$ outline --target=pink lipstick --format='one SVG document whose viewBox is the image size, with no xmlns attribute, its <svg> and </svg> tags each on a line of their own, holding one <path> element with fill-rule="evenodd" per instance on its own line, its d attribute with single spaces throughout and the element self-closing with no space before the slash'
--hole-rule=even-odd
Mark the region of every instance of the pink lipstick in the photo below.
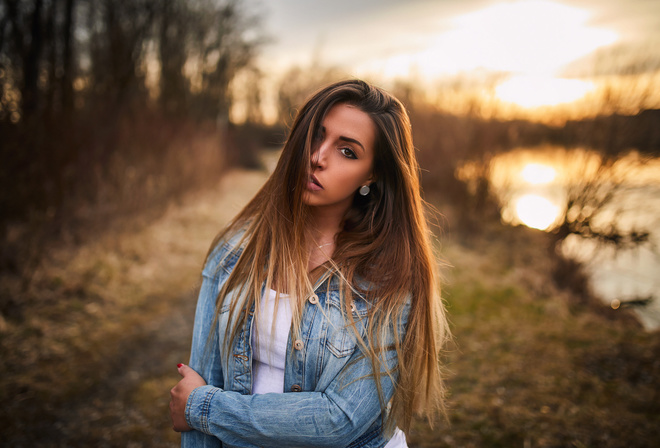
<svg viewBox="0 0 660 448">
<path fill-rule="evenodd" d="M 310 175 L 309 181 L 308 181 L 307 185 L 307 189 L 313 191 L 319 191 L 323 189 L 323 187 L 316 177 L 314 175 Z"/>
</svg>

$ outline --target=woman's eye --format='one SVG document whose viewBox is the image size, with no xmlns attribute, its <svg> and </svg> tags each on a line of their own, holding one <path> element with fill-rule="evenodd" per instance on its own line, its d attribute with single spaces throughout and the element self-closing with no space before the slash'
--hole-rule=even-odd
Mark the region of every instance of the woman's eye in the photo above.
<svg viewBox="0 0 660 448">
<path fill-rule="evenodd" d="M 354 152 L 354 151 L 349 148 L 340 148 L 340 152 L 346 157 L 348 158 L 355 159 L 357 158 Z"/>
</svg>

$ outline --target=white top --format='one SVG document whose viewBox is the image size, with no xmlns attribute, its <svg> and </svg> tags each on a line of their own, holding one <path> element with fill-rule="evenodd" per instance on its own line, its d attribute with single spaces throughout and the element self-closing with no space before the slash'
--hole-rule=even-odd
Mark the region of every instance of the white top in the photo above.
<svg viewBox="0 0 660 448">
<path fill-rule="evenodd" d="M 260 313 L 254 323 L 256 338 L 252 337 L 253 361 L 253 381 L 252 394 L 261 394 L 273 392 L 282 394 L 284 386 L 284 374 L 288 337 L 292 319 L 291 306 L 287 295 L 281 293 L 276 314 L 275 305 L 276 292 L 271 289 L 263 295 L 260 305 Z M 273 319 L 276 315 L 274 334 L 271 334 L 273 329 Z"/>
<path fill-rule="evenodd" d="M 260 305 L 260 312 L 253 324 L 256 330 L 252 339 L 253 361 L 253 385 L 252 394 L 277 393 L 283 393 L 285 365 L 287 346 L 292 319 L 291 307 L 288 295 L 281 294 L 276 312 L 275 305 L 276 292 L 271 289 L 263 294 Z M 384 448 L 407 448 L 405 434 L 397 427 L 393 436 Z M 275 325 L 273 333 L 273 320 L 275 316 Z"/>
</svg>

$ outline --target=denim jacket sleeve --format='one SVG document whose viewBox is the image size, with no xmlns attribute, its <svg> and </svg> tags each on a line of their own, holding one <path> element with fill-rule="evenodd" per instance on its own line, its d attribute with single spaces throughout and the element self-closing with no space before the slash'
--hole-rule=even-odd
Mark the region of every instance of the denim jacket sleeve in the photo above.
<svg viewBox="0 0 660 448">
<path fill-rule="evenodd" d="M 296 447 L 345 447 L 365 432 L 380 416 L 380 404 L 374 382 L 371 376 L 371 362 L 356 350 L 349 363 L 351 382 L 347 384 L 340 374 L 324 392 L 291 392 L 279 394 L 245 395 L 212 386 L 205 386 L 195 389 L 189 399 L 186 415 L 189 425 L 198 430 L 216 437 L 232 446 L 241 447 L 279 446 Z M 386 399 L 392 396 L 393 388 L 390 379 L 383 375 L 382 386 Z"/>
<path fill-rule="evenodd" d="M 335 377 L 324 385 L 322 390 L 250 395 L 246 395 L 233 391 L 224 390 L 216 385 L 208 385 L 195 389 L 190 395 L 186 409 L 186 418 L 190 427 L 219 439 L 227 446 L 244 447 L 284 446 L 291 447 L 348 447 L 354 441 L 378 425 L 377 420 L 381 418 L 381 409 L 376 386 L 373 378 L 371 360 L 363 355 L 358 344 Z M 385 400 L 389 402 L 394 390 L 394 386 L 388 375 L 382 374 L 381 385 Z M 389 370 L 395 367 L 397 360 L 395 351 L 391 350 L 383 355 Z M 402 328 L 405 324 L 405 315 L 404 322 L 398 323 Z"/>
<path fill-rule="evenodd" d="M 202 281 L 196 308 L 189 366 L 201 375 L 208 384 L 220 388 L 224 386 L 222 364 L 219 359 L 220 354 L 216 348 L 218 344 L 218 336 L 217 331 L 212 331 L 213 319 L 215 312 L 215 306 L 220 284 L 229 275 L 228 271 L 223 270 L 220 261 L 227 258 L 230 247 L 224 244 L 212 253 L 202 272 Z M 181 434 L 181 447 L 214 448 L 223 447 L 219 439 L 197 431 L 189 431 Z"/>
</svg>

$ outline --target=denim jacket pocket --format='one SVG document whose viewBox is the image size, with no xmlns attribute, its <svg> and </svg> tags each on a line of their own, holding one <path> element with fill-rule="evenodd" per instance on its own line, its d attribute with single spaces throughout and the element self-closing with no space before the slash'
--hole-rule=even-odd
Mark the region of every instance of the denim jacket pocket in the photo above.
<svg viewBox="0 0 660 448">
<path fill-rule="evenodd" d="M 328 328 L 329 335 L 326 341 L 326 345 L 329 351 L 337 358 L 342 358 L 351 355 L 355 349 L 356 343 L 355 334 L 348 328 Z"/>
<path fill-rule="evenodd" d="M 348 317 L 344 315 L 338 296 L 334 294 L 329 295 L 327 312 L 329 312 L 326 345 L 327 349 L 337 358 L 343 358 L 351 355 L 355 350 L 357 343 L 357 334 L 362 338 L 366 315 L 366 310 L 359 310 L 354 304 L 352 307 L 352 318 L 355 322 L 355 329 L 348 321 Z"/>
</svg>

